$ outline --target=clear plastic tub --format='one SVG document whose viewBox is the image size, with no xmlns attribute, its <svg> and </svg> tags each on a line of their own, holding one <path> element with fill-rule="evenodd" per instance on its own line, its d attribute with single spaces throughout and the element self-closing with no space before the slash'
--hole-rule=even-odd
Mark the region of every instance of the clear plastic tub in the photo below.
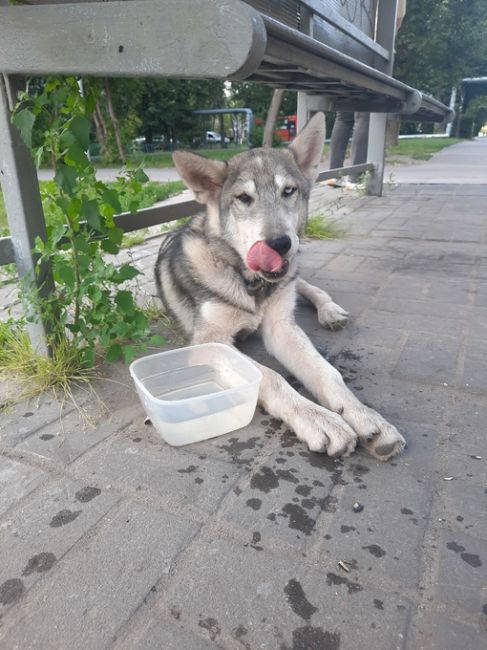
<svg viewBox="0 0 487 650">
<path fill-rule="evenodd" d="M 138 359 L 130 365 L 130 372 L 142 403 L 155 428 L 169 445 L 179 446 L 218 436 L 246 426 L 251 420 L 255 411 L 260 383 L 262 375 L 252 362 L 232 347 L 217 343 L 208 343 L 155 354 Z"/>
</svg>

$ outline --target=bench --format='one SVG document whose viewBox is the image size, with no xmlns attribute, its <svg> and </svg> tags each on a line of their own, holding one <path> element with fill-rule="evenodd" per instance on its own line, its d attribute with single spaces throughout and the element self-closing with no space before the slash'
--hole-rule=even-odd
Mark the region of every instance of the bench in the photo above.
<svg viewBox="0 0 487 650">
<path fill-rule="evenodd" d="M 371 112 L 368 158 L 365 164 L 321 173 L 318 181 L 349 172 L 368 172 L 368 192 L 377 196 L 382 194 L 386 123 L 387 113 L 398 113 L 412 120 L 444 122 L 453 118 L 447 106 L 392 77 L 396 11 L 396 3 L 373 0 L 247 0 L 136 0 L 100 2 L 65 2 L 57 0 L 31 0 L 25 5 L 7 6 L 9 0 L 0 1 L 0 177 L 12 236 L 0 239 L 0 265 L 16 262 L 19 278 L 31 275 L 36 264 L 32 252 L 36 236 L 45 237 L 45 226 L 36 172 L 32 159 L 10 119 L 18 76 L 68 75 L 168 77 L 173 78 L 244 80 L 298 92 L 298 132 L 314 110 L 350 110 Z M 175 206 L 146 208 L 135 215 L 126 214 L 117 216 L 118 225 L 126 232 L 193 215 L 199 209 L 196 201 L 186 201 Z M 34 347 L 47 353 L 43 323 L 31 325 L 30 334 Z M 49 269 L 37 281 L 39 292 L 49 291 Z"/>
</svg>

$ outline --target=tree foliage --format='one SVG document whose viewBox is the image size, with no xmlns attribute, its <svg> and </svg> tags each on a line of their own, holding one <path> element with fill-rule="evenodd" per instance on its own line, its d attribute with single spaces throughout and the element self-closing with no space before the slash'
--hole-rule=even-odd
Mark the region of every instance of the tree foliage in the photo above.
<svg viewBox="0 0 487 650">
<path fill-rule="evenodd" d="M 451 87 L 458 84 L 464 76 L 487 76 L 487 3 L 483 0 L 408 0 L 406 16 L 401 29 L 397 36 L 394 76 L 412 86 L 428 93 L 444 101 L 448 100 Z"/>
</svg>

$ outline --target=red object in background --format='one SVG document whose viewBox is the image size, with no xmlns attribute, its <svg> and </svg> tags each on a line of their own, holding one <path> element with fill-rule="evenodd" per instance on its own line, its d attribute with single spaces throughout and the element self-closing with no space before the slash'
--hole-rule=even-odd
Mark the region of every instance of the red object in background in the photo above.
<svg viewBox="0 0 487 650">
<path fill-rule="evenodd" d="M 296 137 L 297 123 L 297 115 L 289 115 L 291 116 L 278 117 L 278 125 L 274 132 L 275 135 L 279 137 L 281 141 L 288 142 L 292 141 Z M 255 125 L 264 125 L 263 120 L 259 118 L 255 118 Z"/>
<path fill-rule="evenodd" d="M 287 142 L 291 141 L 295 138 L 296 134 L 297 122 L 297 115 L 289 115 L 291 116 L 286 116 L 278 121 L 278 125 L 274 133 L 283 141 Z"/>
</svg>

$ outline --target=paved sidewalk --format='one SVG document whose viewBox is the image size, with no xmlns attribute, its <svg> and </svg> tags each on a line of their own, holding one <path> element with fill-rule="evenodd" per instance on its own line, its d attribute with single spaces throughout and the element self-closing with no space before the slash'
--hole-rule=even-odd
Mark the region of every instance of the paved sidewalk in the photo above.
<svg viewBox="0 0 487 650">
<path fill-rule="evenodd" d="M 122 650 L 355 650 L 362 647 L 377 650 L 480 650 L 487 647 L 487 517 L 486 513 L 487 325 L 487 185 L 455 185 L 401 185 L 381 198 L 355 197 L 338 213 L 348 233 L 343 240 L 302 244 L 302 276 L 327 289 L 352 315 L 348 327 L 337 333 L 321 329 L 310 306 L 300 303 L 297 317 L 320 351 L 339 368 L 355 393 L 395 423 L 408 439 L 408 449 L 394 461 L 381 464 L 360 451 L 342 461 L 311 453 L 280 423 L 258 410 L 250 427 L 214 440 L 178 449 L 162 444 L 143 422 L 144 416 L 124 366 L 112 367 L 110 380 L 100 380 L 95 387 L 109 414 L 91 393 L 78 393 L 79 403 L 98 423 L 87 427 L 73 405 L 66 405 L 61 420 L 59 406 L 50 396 L 19 405 L 1 416 L 0 481 L 0 646 L 5 649 Z M 153 240 L 133 252 L 141 269 L 151 269 L 159 241 Z M 266 359 L 257 339 L 251 339 L 244 348 Z M 316 190 L 315 205 L 331 190 Z"/>
</svg>

